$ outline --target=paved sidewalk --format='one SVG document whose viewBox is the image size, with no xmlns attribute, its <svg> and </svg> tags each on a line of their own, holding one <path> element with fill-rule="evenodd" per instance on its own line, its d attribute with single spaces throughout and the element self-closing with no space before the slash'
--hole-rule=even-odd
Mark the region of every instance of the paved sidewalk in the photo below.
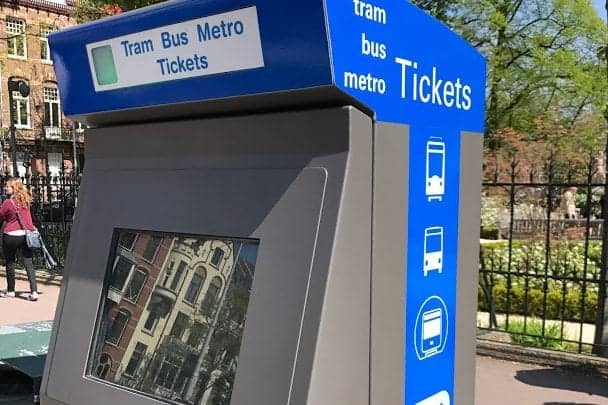
<svg viewBox="0 0 608 405">
<path fill-rule="evenodd" d="M 505 361 L 483 356 L 477 356 L 476 373 L 476 405 L 608 405 L 608 379 L 597 373 L 575 369 L 568 369 L 537 366 L 523 363 Z"/>
<path fill-rule="evenodd" d="M 60 287 L 55 284 L 45 284 L 38 281 L 39 301 L 27 301 L 27 295 L 29 292 L 29 282 L 18 279 L 16 281 L 16 298 L 0 298 L 0 325 L 11 325 L 44 320 L 53 320 L 59 295 Z M 4 277 L 0 277 L 0 289 L 6 289 L 6 281 Z"/>
<path fill-rule="evenodd" d="M 584 370 L 544 367 L 521 363 L 505 361 L 483 356 L 477 356 L 476 385 L 476 405 L 608 405 L 608 379 L 600 374 Z M 0 299 L 0 325 L 14 325 L 38 321 L 53 320 L 60 289 L 57 281 L 49 283 L 39 282 L 40 299 L 34 303 L 24 299 L 29 291 L 27 280 L 17 279 L 17 291 L 23 293 L 23 297 Z M 0 394 L 0 404 L 24 405 L 32 403 L 28 396 L 4 396 Z M 0 276 L 0 288 L 5 288 L 5 278 Z M 456 404 L 460 405 L 474 405 L 472 404 Z"/>
</svg>

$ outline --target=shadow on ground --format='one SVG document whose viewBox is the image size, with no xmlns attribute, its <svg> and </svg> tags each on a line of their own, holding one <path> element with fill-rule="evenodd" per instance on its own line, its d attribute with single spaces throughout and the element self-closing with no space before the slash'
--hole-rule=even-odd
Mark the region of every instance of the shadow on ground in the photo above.
<svg viewBox="0 0 608 405">
<path fill-rule="evenodd" d="M 591 368 L 584 368 L 586 369 L 567 367 L 569 368 L 550 368 L 530 370 L 520 370 L 516 372 L 515 378 L 521 382 L 530 385 L 586 393 L 590 395 L 602 396 L 608 398 L 608 379 L 599 372 Z M 593 402 L 587 403 L 557 402 L 548 402 L 543 405 L 597 405 Z"/>
<path fill-rule="evenodd" d="M 546 402 L 542 405 L 600 405 L 596 403 L 583 403 L 565 402 Z"/>
</svg>

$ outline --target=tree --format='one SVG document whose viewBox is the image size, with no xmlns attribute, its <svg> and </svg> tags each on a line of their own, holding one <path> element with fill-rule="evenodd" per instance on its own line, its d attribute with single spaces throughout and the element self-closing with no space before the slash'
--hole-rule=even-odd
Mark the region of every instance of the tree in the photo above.
<svg viewBox="0 0 608 405">
<path fill-rule="evenodd" d="M 101 18 L 105 16 L 112 15 L 157 3 L 163 2 L 167 0 L 80 0 L 76 2 L 75 17 L 79 22 L 84 22 Z"/>
<path fill-rule="evenodd" d="M 538 117 L 554 120 L 554 124 L 572 128 L 581 120 L 588 120 L 590 115 L 602 113 L 608 101 L 608 86 L 603 70 L 599 68 L 603 63 L 600 50 L 608 41 L 608 35 L 605 25 L 588 0 L 483 0 L 459 0 L 455 1 L 435 0 L 416 0 L 415 2 L 458 32 L 488 59 L 486 132 L 490 137 L 503 128 L 510 128 L 534 135 L 535 121 Z M 500 147 L 500 140 L 493 139 L 490 146 Z"/>
</svg>

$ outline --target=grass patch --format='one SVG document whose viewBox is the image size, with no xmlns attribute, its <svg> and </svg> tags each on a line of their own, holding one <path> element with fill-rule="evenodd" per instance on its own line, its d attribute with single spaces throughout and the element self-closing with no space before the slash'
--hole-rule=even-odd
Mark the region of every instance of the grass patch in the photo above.
<svg viewBox="0 0 608 405">
<path fill-rule="evenodd" d="M 545 323 L 545 328 L 543 335 L 542 324 L 541 320 L 531 319 L 525 323 L 522 321 L 510 321 L 508 328 L 504 328 L 509 334 L 512 342 L 520 345 L 543 348 L 564 350 L 564 346 L 562 342 L 562 335 L 559 325 Z"/>
</svg>

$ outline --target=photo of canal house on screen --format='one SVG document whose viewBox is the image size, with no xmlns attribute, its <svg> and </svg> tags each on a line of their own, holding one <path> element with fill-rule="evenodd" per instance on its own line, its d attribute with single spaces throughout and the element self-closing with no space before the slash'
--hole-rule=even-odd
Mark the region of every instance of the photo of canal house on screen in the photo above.
<svg viewBox="0 0 608 405">
<path fill-rule="evenodd" d="M 87 371 L 88 375 L 156 398 L 191 404 L 209 405 L 229 404 L 231 397 L 254 272 L 258 241 L 249 241 L 125 230 L 115 232 L 116 246 L 109 259 L 107 280 L 97 332 L 93 345 Z"/>
</svg>

